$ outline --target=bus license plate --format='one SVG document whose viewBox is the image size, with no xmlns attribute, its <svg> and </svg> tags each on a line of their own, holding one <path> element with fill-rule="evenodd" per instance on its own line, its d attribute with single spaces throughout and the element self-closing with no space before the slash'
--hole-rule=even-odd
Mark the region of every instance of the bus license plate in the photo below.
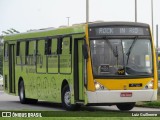
<svg viewBox="0 0 160 120">
<path fill-rule="evenodd" d="M 120 97 L 132 97 L 132 93 L 130 92 L 122 92 L 120 95 Z"/>
</svg>

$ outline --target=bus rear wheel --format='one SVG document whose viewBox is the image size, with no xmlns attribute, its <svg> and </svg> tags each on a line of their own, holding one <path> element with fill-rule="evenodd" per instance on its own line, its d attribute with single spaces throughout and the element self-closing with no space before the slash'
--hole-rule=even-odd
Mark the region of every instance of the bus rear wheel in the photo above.
<svg viewBox="0 0 160 120">
<path fill-rule="evenodd" d="M 121 103 L 116 105 L 119 110 L 124 111 L 128 111 L 132 109 L 133 109 L 133 108 L 135 105 L 135 103 Z"/>
<path fill-rule="evenodd" d="M 80 106 L 81 105 L 75 104 L 71 104 L 71 93 L 68 85 L 66 85 L 62 90 L 62 104 L 65 109 L 70 111 L 75 110 L 77 110 Z"/>
</svg>

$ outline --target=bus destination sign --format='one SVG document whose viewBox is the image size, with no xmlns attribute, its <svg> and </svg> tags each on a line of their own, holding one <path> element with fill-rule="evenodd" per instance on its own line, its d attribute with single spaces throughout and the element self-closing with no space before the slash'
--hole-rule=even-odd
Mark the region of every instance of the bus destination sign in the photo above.
<svg viewBox="0 0 160 120">
<path fill-rule="evenodd" d="M 91 36 L 96 36 L 94 35 L 99 36 L 111 36 L 116 35 L 118 36 L 129 35 L 127 36 L 131 35 L 129 36 L 134 35 L 149 35 L 149 30 L 148 28 L 136 27 L 118 27 L 120 26 L 116 27 L 115 26 L 113 27 L 103 27 L 91 28 L 89 32 Z"/>
</svg>

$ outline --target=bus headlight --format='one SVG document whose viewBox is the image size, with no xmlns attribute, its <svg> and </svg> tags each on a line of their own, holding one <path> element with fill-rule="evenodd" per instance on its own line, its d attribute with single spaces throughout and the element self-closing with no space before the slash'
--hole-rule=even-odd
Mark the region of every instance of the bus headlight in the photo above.
<svg viewBox="0 0 160 120">
<path fill-rule="evenodd" d="M 147 89 L 153 89 L 153 79 L 152 81 L 148 83 L 145 87 Z"/>
<path fill-rule="evenodd" d="M 95 82 L 95 86 L 96 90 L 104 90 L 104 86 L 100 84 L 97 82 Z"/>
<path fill-rule="evenodd" d="M 96 90 L 99 90 L 101 86 L 100 85 L 99 83 L 95 82 L 95 86 Z"/>
</svg>

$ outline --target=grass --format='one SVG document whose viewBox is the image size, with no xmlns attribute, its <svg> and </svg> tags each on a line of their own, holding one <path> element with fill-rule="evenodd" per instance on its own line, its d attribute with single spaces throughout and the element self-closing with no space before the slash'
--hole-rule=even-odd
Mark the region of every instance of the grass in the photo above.
<svg viewBox="0 0 160 120">
<path fill-rule="evenodd" d="M 46 120 L 50 119 L 67 120 L 72 120 L 87 119 L 92 120 L 90 119 L 95 120 L 104 120 L 102 119 L 109 120 L 113 119 L 117 120 L 115 119 L 124 120 L 134 120 L 135 118 L 137 119 L 141 119 L 141 120 L 145 119 L 146 120 L 147 117 L 149 118 L 148 120 L 153 119 L 151 118 L 156 118 L 160 117 L 159 113 L 158 115 L 157 113 L 158 116 L 156 117 L 142 116 L 135 117 L 132 112 L 113 111 L 42 111 L 40 112 L 42 116 L 43 117 L 37 118 L 36 119 L 41 120 L 48 119 Z M 30 119 L 34 119 L 36 118 L 25 118 L 28 116 L 21 118 L 18 117 L 14 118 L 13 117 L 12 119 L 21 120 Z M 21 110 L 20 113 L 27 113 L 26 114 L 28 113 L 24 111 L 22 112 Z M 6 118 L 0 118 L 2 120 L 6 120 L 7 119 Z M 11 118 L 8 118 L 7 120 L 10 120 Z M 19 112 L 13 112 L 15 113 L 19 113 Z M 146 113 L 148 113 L 147 111 Z"/>
<path fill-rule="evenodd" d="M 158 117 L 142 117 L 144 116 L 137 117 L 133 117 L 131 112 L 109 111 L 73 111 L 75 112 L 71 111 L 49 111 L 51 112 L 47 111 L 41 111 L 42 115 L 42 117 L 38 118 L 35 119 L 38 120 L 82 120 L 80 119 L 87 120 L 139 120 L 137 119 L 142 120 L 151 120 L 156 119 L 158 120 L 160 116 L 159 115 L 158 113 Z M 0 120 L 32 120 L 36 118 L 21 118 L 15 117 L 17 118 L 2 118 L 1 116 Z M 23 112 L 25 112 L 24 110 Z M 48 117 L 49 116 L 51 117 Z"/>
<path fill-rule="evenodd" d="M 157 101 L 149 102 L 140 102 L 136 103 L 136 106 L 145 107 L 158 108 L 160 108 L 160 88 L 158 88 L 158 90 Z"/>
<path fill-rule="evenodd" d="M 33 112 L 27 111 L 13 111 L 12 113 L 11 111 L 11 116 L 15 117 L 13 116 L 17 117 L 18 114 L 20 118 L 21 116 L 25 117 L 28 117 L 28 113 L 41 113 L 41 116 L 44 117 L 50 118 L 51 117 L 63 117 L 67 118 L 74 117 L 99 117 L 97 118 L 106 117 L 111 117 L 111 118 L 116 116 L 119 117 L 132 117 L 132 113 L 128 112 L 112 111 L 31 111 Z"/>
<path fill-rule="evenodd" d="M 69 118 L 61 117 L 49 117 L 51 118 L 48 117 L 44 118 L 46 117 L 42 118 L 36 118 L 36 120 L 83 120 L 81 119 L 86 120 L 159 120 L 159 118 L 157 117 L 152 118 L 150 117 L 138 117 L 140 118 L 136 117 L 131 117 L 133 118 L 127 117 L 120 118 L 118 117 L 111 117 L 113 118 L 107 117 L 108 118 L 104 117 L 98 117 L 100 118 L 91 117 L 84 117 L 86 118 L 82 117 L 67 117 Z M 14 120 L 12 119 L 19 120 L 35 120 L 35 118 L 1 118 L 1 120 Z"/>
</svg>

